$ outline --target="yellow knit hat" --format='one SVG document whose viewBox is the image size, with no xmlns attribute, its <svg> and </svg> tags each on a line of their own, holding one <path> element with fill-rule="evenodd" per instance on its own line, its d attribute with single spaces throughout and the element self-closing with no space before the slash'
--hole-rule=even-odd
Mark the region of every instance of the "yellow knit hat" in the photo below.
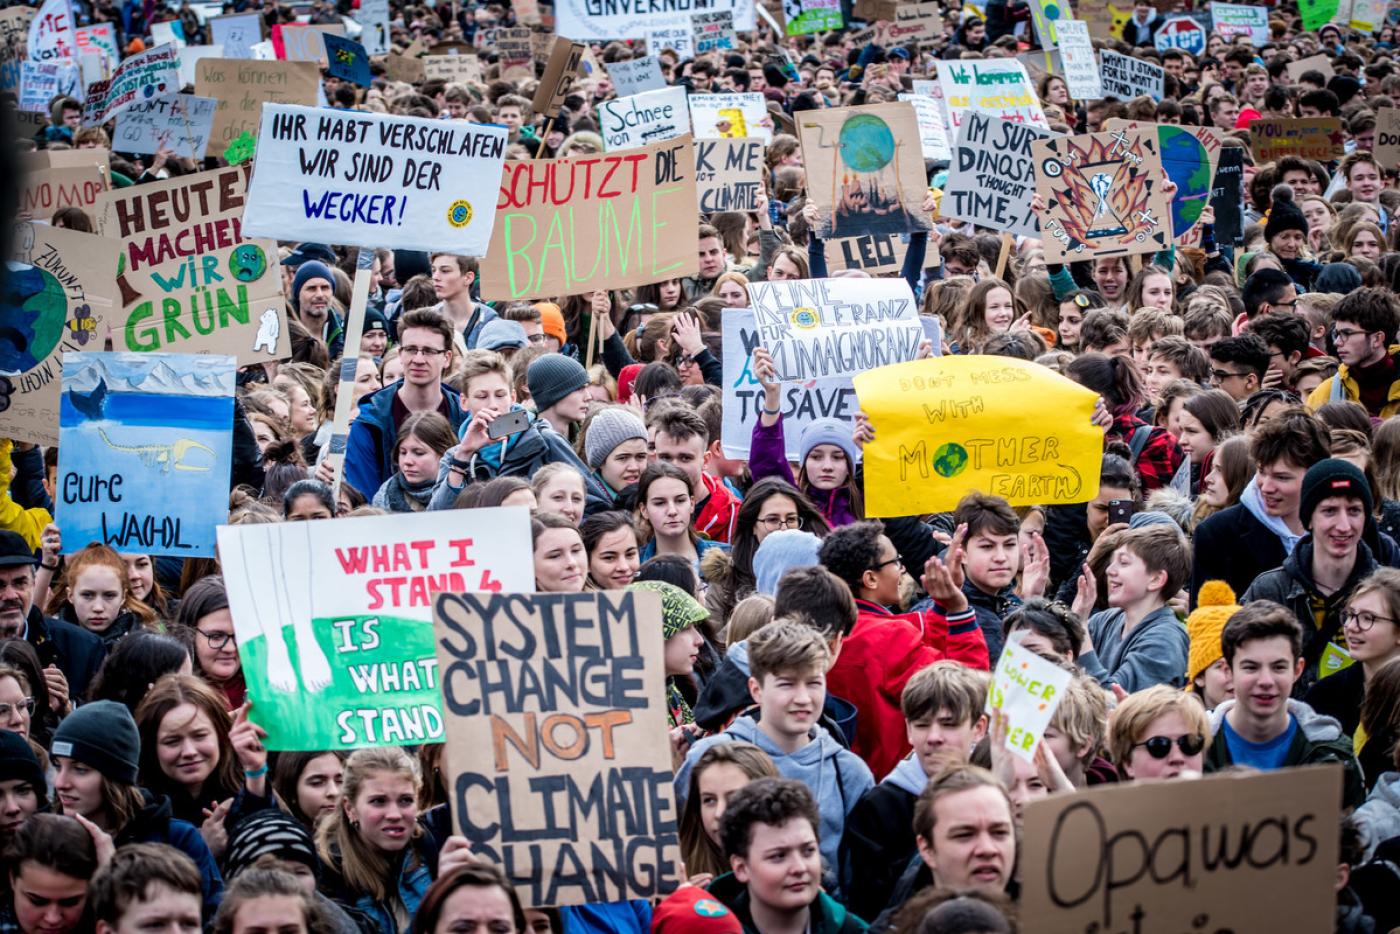
<svg viewBox="0 0 1400 934">
<path fill-rule="evenodd" d="M 1190 639 L 1187 679 L 1188 688 L 1195 678 L 1222 656 L 1221 636 L 1225 625 L 1231 616 L 1241 608 L 1232 589 L 1224 581 L 1212 580 L 1202 585 L 1197 598 L 1197 607 L 1187 618 L 1186 625 Z"/>
</svg>

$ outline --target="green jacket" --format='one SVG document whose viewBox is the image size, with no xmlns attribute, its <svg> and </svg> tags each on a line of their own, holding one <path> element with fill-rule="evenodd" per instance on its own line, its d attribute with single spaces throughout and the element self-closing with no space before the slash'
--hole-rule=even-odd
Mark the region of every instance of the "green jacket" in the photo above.
<svg viewBox="0 0 1400 934">
<path fill-rule="evenodd" d="M 1340 725 L 1334 718 L 1317 713 L 1304 702 L 1289 699 L 1288 710 L 1299 723 L 1283 763 L 1285 767 L 1309 765 L 1340 761 L 1344 766 L 1342 806 L 1349 811 L 1359 807 L 1366 799 L 1366 791 L 1361 768 L 1354 754 L 1351 738 L 1342 732 Z M 1203 764 L 1205 773 L 1220 772 L 1234 764 L 1222 730 L 1223 717 L 1235 704 L 1235 700 L 1226 700 L 1211 713 L 1211 724 L 1214 738 Z"/>
<path fill-rule="evenodd" d="M 869 926 L 824 892 L 819 892 L 817 899 L 809 906 L 810 915 L 809 934 L 865 934 Z M 732 873 L 727 873 L 711 881 L 708 892 L 732 910 L 742 923 L 745 934 L 762 934 L 755 925 L 750 910 L 747 886 L 739 882 Z"/>
</svg>

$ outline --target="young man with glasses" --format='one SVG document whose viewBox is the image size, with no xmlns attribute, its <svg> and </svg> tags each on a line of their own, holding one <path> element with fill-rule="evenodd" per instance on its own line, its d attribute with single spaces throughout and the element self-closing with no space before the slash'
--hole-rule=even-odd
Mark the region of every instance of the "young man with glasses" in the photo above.
<svg viewBox="0 0 1400 934">
<path fill-rule="evenodd" d="M 1305 703 L 1289 697 L 1305 665 L 1302 655 L 1303 631 L 1292 613 L 1272 601 L 1261 601 L 1245 606 L 1230 618 L 1222 633 L 1222 649 L 1235 689 L 1235 698 L 1223 701 L 1211 715 L 1213 739 L 1204 762 L 1205 772 L 1218 772 L 1237 764 L 1263 771 L 1338 761 L 1344 765 L 1343 806 L 1352 810 L 1366 799 L 1360 768 L 1352 751 L 1352 743 L 1335 719 L 1317 713 Z"/>
<path fill-rule="evenodd" d="M 1267 374 L 1271 359 L 1267 346 L 1261 338 L 1252 334 L 1242 334 L 1217 341 L 1210 347 L 1209 354 L 1211 365 L 1211 385 L 1224 391 L 1239 404 L 1260 389 Z"/>
<path fill-rule="evenodd" d="M 1321 383 L 1308 398 L 1307 405 L 1314 410 L 1331 401 L 1353 401 L 1362 404 L 1373 418 L 1386 419 L 1400 413 L 1400 367 L 1397 363 L 1396 333 L 1400 325 L 1400 313 L 1393 292 L 1380 288 L 1362 288 L 1345 296 L 1334 309 L 1331 337 L 1341 364 L 1337 374 Z"/>
<path fill-rule="evenodd" d="M 922 668 L 945 658 L 985 671 L 989 666 L 988 647 L 962 588 L 962 536 L 956 537 L 949 550 L 947 563 L 933 556 L 922 570 L 922 588 L 932 599 L 932 609 L 897 615 L 888 608 L 900 604 L 900 582 L 904 570 L 897 552 L 880 522 L 862 521 L 838 528 L 825 538 L 818 553 L 821 565 L 846 583 L 855 598 L 858 614 L 855 626 L 841 642 L 840 652 L 827 678 L 832 692 L 854 704 L 859 712 L 852 748 L 880 778 L 888 774 L 911 749 L 899 700 L 910 677 Z"/>
<path fill-rule="evenodd" d="M 466 417 L 457 392 L 443 385 L 442 376 L 451 354 L 453 325 L 443 313 L 426 307 L 406 313 L 399 322 L 400 355 L 404 368 L 403 379 L 361 399 L 357 418 L 351 423 L 344 466 L 345 480 L 368 498 L 396 471 L 392 456 L 399 429 L 411 414 L 434 411 L 443 415 L 457 433 Z"/>
<path fill-rule="evenodd" d="M 1308 532 L 1279 567 L 1259 576 L 1241 598 L 1241 604 L 1267 599 L 1291 609 L 1306 634 L 1302 651 L 1305 667 L 1293 687 L 1294 696 L 1301 698 L 1314 683 L 1340 671 L 1346 659 L 1341 615 L 1354 589 L 1377 568 L 1377 563 L 1363 537 L 1373 506 L 1371 488 L 1364 474 L 1353 464 L 1332 457 L 1311 466 L 1303 479 L 1299 516 Z"/>
</svg>

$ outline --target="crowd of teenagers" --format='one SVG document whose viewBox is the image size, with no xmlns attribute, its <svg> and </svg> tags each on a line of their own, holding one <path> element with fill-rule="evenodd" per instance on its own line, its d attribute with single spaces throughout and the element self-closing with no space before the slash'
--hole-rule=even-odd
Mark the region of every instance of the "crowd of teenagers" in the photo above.
<svg viewBox="0 0 1400 934">
<path fill-rule="evenodd" d="M 1037 239 L 1014 239 L 937 215 L 948 165 L 928 162 L 930 233 L 909 236 L 902 275 L 944 338 L 921 353 L 1002 355 L 1036 362 L 1096 392 L 1104 443 L 1097 497 L 1083 504 L 1020 506 L 974 490 L 949 514 L 867 519 L 860 462 L 875 433 L 864 417 L 805 420 L 793 446 L 795 392 L 760 346 L 747 359 L 761 398 L 745 458 L 723 445 L 722 318 L 749 305 L 750 282 L 828 277 L 835 251 L 817 237 L 793 118 L 802 111 L 891 101 L 948 60 L 1010 56 L 1036 46 L 1025 0 L 992 0 L 979 9 L 950 0 L 944 38 L 916 48 L 853 43 L 861 24 L 799 39 L 744 32 L 737 48 L 688 59 L 661 50 L 663 75 L 692 94 L 747 90 L 765 96 L 774 128 L 758 211 L 698 217 L 698 272 L 630 289 L 493 305 L 481 301 L 477 258 L 378 249 L 360 346 L 344 346 L 355 251 L 318 243 L 284 243 L 280 259 L 292 330 L 292 360 L 241 371 L 234 420 L 233 525 L 518 505 L 530 507 L 537 591 L 660 590 L 669 718 L 655 730 L 672 747 L 685 885 L 661 902 L 525 908 L 505 875 L 452 831 L 439 746 L 270 754 L 248 693 L 218 561 L 120 554 L 99 543 L 64 541 L 52 520 L 57 448 L 0 444 L 0 773 L 0 934 L 146 934 L 211 928 L 221 934 L 574 934 L 636 931 L 801 934 L 1015 932 L 1023 813 L 1029 801 L 1097 786 L 1341 762 L 1345 777 L 1335 929 L 1357 934 L 1400 928 L 1400 234 L 1397 168 L 1373 157 L 1379 110 L 1400 104 L 1397 29 L 1304 31 L 1291 4 L 1273 8 L 1268 43 L 1210 37 L 1202 56 L 1154 49 L 1163 14 L 1141 1 L 1108 47 L 1166 67 L 1165 99 L 1074 101 L 1056 74 L 1039 80 L 1040 105 L 1057 133 L 1097 131 L 1109 118 L 1215 127 L 1244 160 L 1243 237 L 1218 243 L 1208 208 L 1199 245 L 1140 257 L 1048 264 Z M 324 78 L 329 106 L 507 126 L 511 160 L 601 153 L 595 106 L 615 93 L 603 69 L 577 83 L 554 120 L 531 113 L 536 80 L 504 81 L 487 43 L 483 83 L 393 82 L 377 62 L 371 89 Z M 1010 638 L 1074 675 L 1031 764 L 1008 751 L 1006 719 L 986 710 L 989 674 Z M 516 19 L 503 3 L 409 5 L 393 2 L 392 43 L 472 41 Z M 1348 155 L 1335 162 L 1254 159 L 1248 127 L 1255 118 L 1339 116 Z M 74 0 L 78 22 L 113 21 L 129 54 L 148 46 L 153 24 L 177 17 L 191 45 L 207 41 L 195 12 L 126 0 Z M 79 128 L 80 103 L 55 99 L 47 124 L 20 148 L 112 148 L 108 127 Z M 142 185 L 218 165 L 116 151 L 110 155 L 114 185 Z M 328 458 L 343 358 L 353 354 L 355 409 L 338 493 Z M 261 10 L 268 25 L 354 16 L 349 2 L 289 6 L 236 0 L 225 11 Z M 603 65 L 643 55 L 640 41 L 593 45 Z M 94 218 L 72 207 L 42 221 L 91 231 Z M 1288 64 L 1320 53 L 1331 68 L 1290 77 Z M 497 438 L 491 423 L 522 414 L 524 427 Z"/>
</svg>

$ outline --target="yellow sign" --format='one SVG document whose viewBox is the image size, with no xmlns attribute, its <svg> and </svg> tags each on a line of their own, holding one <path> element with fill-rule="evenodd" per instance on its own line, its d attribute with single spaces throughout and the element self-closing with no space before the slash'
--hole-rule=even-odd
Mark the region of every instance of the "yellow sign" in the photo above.
<svg viewBox="0 0 1400 934">
<path fill-rule="evenodd" d="M 1090 423 L 1097 394 L 1038 364 L 1013 358 L 975 355 L 930 358 L 886 366 L 860 374 L 853 380 L 859 403 L 875 430 L 875 439 L 864 448 L 864 478 L 867 516 L 887 517 L 951 511 L 968 492 L 979 491 L 1003 497 L 1013 505 L 1080 503 L 1097 496 L 1103 444 L 1103 430 Z"/>
</svg>

